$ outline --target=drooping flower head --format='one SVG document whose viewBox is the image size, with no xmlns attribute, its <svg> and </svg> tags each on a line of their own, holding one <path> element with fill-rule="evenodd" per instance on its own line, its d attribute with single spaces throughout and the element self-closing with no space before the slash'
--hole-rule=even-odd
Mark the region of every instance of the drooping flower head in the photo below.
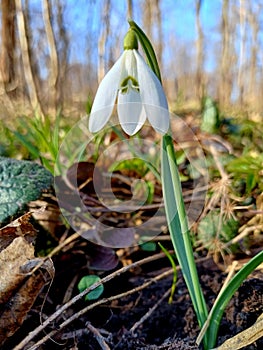
<svg viewBox="0 0 263 350">
<path fill-rule="evenodd" d="M 139 131 L 147 118 L 156 131 L 165 134 L 169 127 L 169 115 L 167 101 L 160 81 L 146 63 L 138 51 L 138 43 L 136 35 L 131 28 L 126 35 L 124 41 L 124 51 L 116 62 L 100 83 L 94 101 L 89 120 L 89 128 L 91 132 L 96 132 L 103 128 L 108 121 L 112 113 L 117 98 L 117 112 L 121 126 L 127 134 L 132 135 Z"/>
</svg>

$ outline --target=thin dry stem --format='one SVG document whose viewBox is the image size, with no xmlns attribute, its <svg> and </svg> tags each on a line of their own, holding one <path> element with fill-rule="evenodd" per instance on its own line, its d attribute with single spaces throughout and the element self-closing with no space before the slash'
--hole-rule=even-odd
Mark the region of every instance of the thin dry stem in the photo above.
<svg viewBox="0 0 263 350">
<path fill-rule="evenodd" d="M 104 337 L 100 334 L 99 330 L 94 327 L 89 323 L 87 325 L 88 330 L 93 333 L 93 334 L 100 346 L 102 350 L 110 350 L 110 348 L 105 341 Z"/>
<path fill-rule="evenodd" d="M 149 310 L 143 317 L 130 328 L 130 332 L 134 332 L 137 328 L 145 322 L 159 306 L 163 301 L 164 299 L 168 297 L 171 291 L 171 288 L 169 288 L 164 294 L 160 300 L 151 308 Z"/>
<path fill-rule="evenodd" d="M 82 315 L 99 305 L 101 305 L 127 296 L 146 288 L 147 287 L 152 284 L 170 275 L 174 272 L 173 268 L 172 268 L 153 278 L 141 285 L 133 289 L 128 291 L 108 298 L 104 298 L 90 305 L 76 313 L 58 326 L 60 327 L 56 329 L 47 334 L 40 340 L 34 345 L 27 350 L 34 350 L 38 349 L 39 346 L 44 343 L 64 328 L 77 319 L 79 319 Z M 22 349 L 21 345 L 23 344 L 21 342 L 14 350 Z M 91 290 L 89 289 L 86 291 L 88 292 Z"/>
</svg>

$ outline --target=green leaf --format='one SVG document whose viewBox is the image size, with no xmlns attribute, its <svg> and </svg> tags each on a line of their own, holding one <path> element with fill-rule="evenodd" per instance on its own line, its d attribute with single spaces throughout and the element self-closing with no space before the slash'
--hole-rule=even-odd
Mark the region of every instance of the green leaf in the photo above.
<svg viewBox="0 0 263 350">
<path fill-rule="evenodd" d="M 263 158 L 263 154 L 256 152 L 250 152 L 232 160 L 228 163 L 226 167 L 228 171 L 232 173 L 234 179 L 238 180 L 243 179 L 246 183 L 246 193 L 250 193 L 257 185 L 263 191 L 263 178 L 261 174 L 262 170 Z"/>
<path fill-rule="evenodd" d="M 61 116 L 57 115 L 54 123 L 47 115 L 44 120 L 40 119 L 36 116 L 32 119 L 33 118 L 23 117 L 19 118 L 19 128 L 13 132 L 17 140 L 25 147 L 29 154 L 31 158 L 35 159 L 39 158 L 43 165 L 47 166 L 47 169 L 53 173 L 54 169 L 54 164 L 56 160 L 58 154 L 61 128 L 60 117 Z"/>
<path fill-rule="evenodd" d="M 78 286 L 79 291 L 81 292 L 90 287 L 102 279 L 96 275 L 88 275 L 83 277 L 82 278 L 79 283 Z M 103 285 L 99 285 L 99 286 L 90 292 L 85 296 L 85 300 L 87 301 L 91 300 L 95 300 L 99 298 L 103 292 L 104 291 L 104 287 Z"/>
<path fill-rule="evenodd" d="M 0 157 L 0 223 L 5 223 L 13 216 L 17 216 L 23 213 L 27 210 L 26 204 L 32 201 L 39 199 L 43 190 L 47 190 L 51 187 L 53 180 L 52 174 L 43 167 L 31 161 L 26 161 Z"/>
<path fill-rule="evenodd" d="M 217 131 L 219 124 L 219 116 L 218 109 L 215 102 L 213 101 L 211 97 L 208 96 L 204 98 L 203 105 L 202 120 L 201 127 L 200 127 L 202 131 L 209 133 L 215 133 Z"/>
<path fill-rule="evenodd" d="M 55 155 L 57 158 L 57 154 L 59 150 L 59 140 L 60 122 L 60 115 L 57 115 L 55 121 L 54 130 L 52 136 L 51 134 L 52 143 L 54 150 Z"/>
<path fill-rule="evenodd" d="M 207 308 L 198 277 L 193 253 L 185 208 L 183 199 L 181 186 L 172 139 L 169 135 L 164 135 L 162 141 L 163 141 L 162 152 L 162 184 L 165 207 L 166 215 L 169 229 L 176 256 L 182 269 L 183 273 L 197 317 L 200 326 L 204 325 L 207 315 Z M 203 342 L 206 346 L 206 337 Z"/>
<path fill-rule="evenodd" d="M 181 151 L 178 151 L 174 154 L 176 154 L 176 160 L 178 165 L 179 165 L 183 164 L 186 160 L 187 159 L 186 152 L 183 150 L 179 150 Z"/>
<path fill-rule="evenodd" d="M 147 173 L 149 169 L 147 166 L 147 165 L 143 159 L 137 158 L 131 158 L 131 159 L 115 162 L 110 166 L 109 171 L 120 171 L 122 170 L 133 171 L 135 172 L 142 177 Z"/>
<path fill-rule="evenodd" d="M 153 201 L 154 196 L 155 188 L 154 184 L 150 181 L 146 181 L 145 183 L 146 183 L 148 190 L 148 194 L 147 203 L 152 203 Z"/>
<path fill-rule="evenodd" d="M 147 242 L 143 243 L 139 246 L 141 246 L 141 248 L 143 251 L 152 252 L 156 251 L 156 243 L 154 242 Z M 140 241 L 139 243 L 140 245 Z"/>
</svg>

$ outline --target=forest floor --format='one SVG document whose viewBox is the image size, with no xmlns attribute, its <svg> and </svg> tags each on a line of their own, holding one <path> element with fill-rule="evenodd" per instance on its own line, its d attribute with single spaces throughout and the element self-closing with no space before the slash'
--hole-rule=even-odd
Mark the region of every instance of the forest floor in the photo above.
<svg viewBox="0 0 263 350">
<path fill-rule="evenodd" d="M 157 243 L 161 242 L 173 255 L 173 247 L 167 229 L 154 237 L 151 244 L 131 245 L 125 232 L 116 238 L 113 234 L 98 237 L 113 245 L 117 242 L 129 248 L 113 248 L 99 245 L 76 233 L 61 216 L 60 207 L 69 211 L 74 202 L 71 192 L 74 182 L 72 169 L 67 174 L 67 182 L 59 181 L 64 200 L 58 204 L 56 194 L 53 190 L 46 192 L 40 200 L 30 204 L 29 212 L 1 230 L 1 252 L 11 248 L 6 254 L 12 267 L 17 252 L 31 259 L 32 265 L 18 275 L 20 279 L 15 282 L 5 304 L 1 304 L 0 338 L 2 350 L 40 349 L 89 350 L 178 349 L 182 350 L 203 349 L 195 344 L 200 330 L 184 280 L 179 267 L 175 291 L 171 298 L 174 272 L 167 257 Z M 243 237 L 232 246 L 227 244 L 234 236 L 224 227 L 226 236 L 218 237 L 220 245 L 216 245 L 215 236 L 206 237 L 206 231 L 215 225 L 214 217 L 202 218 L 205 229 L 193 231 L 194 252 L 201 285 L 209 309 L 210 310 L 228 275 L 237 271 L 262 249 L 262 181 L 257 177 L 247 193 L 244 189 L 248 184 L 244 178 L 240 184 L 237 164 L 237 178 L 233 174 L 233 164 L 227 191 L 217 192 L 222 174 L 222 167 L 217 168 L 223 157 L 215 159 L 217 153 L 208 154 L 211 147 L 206 147 L 206 159 L 216 161 L 210 167 L 210 192 L 204 208 L 207 216 L 211 212 L 220 213 L 222 203 L 232 204 L 239 231 L 229 221 L 229 226 L 238 234 L 243 233 Z M 225 310 L 219 330 L 217 346 L 237 334 L 252 326 L 263 313 L 263 269 L 261 264 L 240 286 Z M 77 185 L 87 208 L 91 209 L 95 218 L 103 217 L 104 222 L 119 228 L 127 226 L 134 216 L 105 210 L 99 205 L 93 185 L 89 180 L 92 164 L 88 159 L 77 166 Z M 130 200 L 132 193 L 128 178 L 137 178 L 136 164 L 128 169 L 119 168 L 111 184 L 117 197 L 121 200 Z M 103 293 L 96 298 L 88 300 L 79 296 L 78 282 L 87 275 L 96 275 L 102 280 L 104 287 Z M 136 220 L 146 221 L 156 213 L 156 206 L 160 205 L 162 197 L 161 184 L 150 175 L 148 181 L 155 181 L 152 202 L 139 210 Z M 187 159 L 183 159 L 179 168 L 184 176 L 183 189 L 186 199 L 194 184 L 187 170 Z M 263 349 L 263 337 L 242 348 L 246 350 Z M 225 146 L 228 142 L 232 148 L 230 135 L 227 140 L 218 137 L 209 139 Z M 2 285 L 8 278 L 3 274 L 0 278 Z M 260 133 L 253 136 L 255 146 L 259 137 Z M 85 224 L 86 217 L 83 212 L 81 219 Z M 25 261 L 20 259 L 17 264 L 23 265 Z M 223 175 L 229 171 L 226 165 Z M 241 200 L 236 199 L 238 190 Z M 33 241 L 35 252 L 31 253 Z M 234 152 L 237 159 L 239 150 Z M 238 188 L 234 196 L 234 187 Z M 4 258 L 0 256 L 1 264 Z"/>
</svg>

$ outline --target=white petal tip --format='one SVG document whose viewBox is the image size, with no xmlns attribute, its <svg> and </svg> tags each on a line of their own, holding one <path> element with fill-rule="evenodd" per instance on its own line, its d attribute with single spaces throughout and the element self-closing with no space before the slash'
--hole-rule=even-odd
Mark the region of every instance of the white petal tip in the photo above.
<svg viewBox="0 0 263 350">
<path fill-rule="evenodd" d="M 143 124 L 127 123 L 122 123 L 121 126 L 125 133 L 129 135 L 129 136 L 133 136 L 134 135 L 142 128 Z"/>
<path fill-rule="evenodd" d="M 165 108 L 160 107 L 158 106 L 148 105 L 144 105 L 148 118 L 149 121 L 153 128 L 159 133 L 163 135 L 167 133 L 169 129 L 170 123 L 170 116 L 169 111 Z"/>
<path fill-rule="evenodd" d="M 111 116 L 114 105 L 110 106 L 108 106 L 99 110 L 93 111 L 91 109 L 91 113 L 89 117 L 89 128 L 90 132 L 94 133 L 100 131 L 105 125 Z"/>
</svg>

